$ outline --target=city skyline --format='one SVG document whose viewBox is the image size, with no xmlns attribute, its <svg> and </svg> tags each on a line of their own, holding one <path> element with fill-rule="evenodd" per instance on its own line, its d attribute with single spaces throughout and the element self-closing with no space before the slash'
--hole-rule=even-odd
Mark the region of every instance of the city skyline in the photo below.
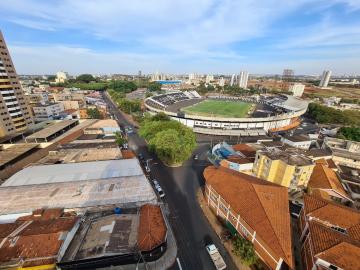
<svg viewBox="0 0 360 270">
<path fill-rule="evenodd" d="M 198 1 L 195 5 L 192 1 L 147 1 L 133 1 L 124 5 L 117 1 L 108 1 L 104 3 L 97 1 L 25 1 L 21 0 L 9 1 L 0 2 L 0 28 L 3 32 L 19 74 L 49 74 L 64 70 L 72 74 L 89 73 L 119 73 L 136 74 L 140 69 L 145 73 L 153 73 L 157 70 L 170 73 L 189 73 L 234 74 L 240 69 L 248 70 L 250 74 L 281 74 L 282 70 L 287 67 L 294 69 L 296 74 L 319 75 L 325 70 L 332 70 L 334 75 L 355 75 L 360 73 L 360 2 L 352 0 L 311 1 L 301 0 L 295 3 L 281 0 L 276 0 L 259 3 L 255 1 L 229 1 L 217 2 L 209 0 Z"/>
</svg>

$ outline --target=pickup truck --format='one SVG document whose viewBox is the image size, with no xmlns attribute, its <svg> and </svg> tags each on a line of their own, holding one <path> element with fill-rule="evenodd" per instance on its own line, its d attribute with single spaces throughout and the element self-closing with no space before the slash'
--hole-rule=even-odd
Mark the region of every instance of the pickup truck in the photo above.
<svg viewBox="0 0 360 270">
<path fill-rule="evenodd" d="M 206 249 L 212 260 L 217 270 L 222 270 L 226 268 L 226 265 L 221 255 L 218 250 L 214 244 L 210 244 L 206 246 Z"/>
</svg>

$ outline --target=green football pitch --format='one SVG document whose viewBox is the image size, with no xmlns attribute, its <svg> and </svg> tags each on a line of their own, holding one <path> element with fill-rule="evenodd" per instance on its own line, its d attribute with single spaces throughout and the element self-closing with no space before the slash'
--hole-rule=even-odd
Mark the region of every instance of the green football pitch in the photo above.
<svg viewBox="0 0 360 270">
<path fill-rule="evenodd" d="M 211 100 L 206 100 L 192 106 L 186 107 L 181 110 L 188 114 L 204 116 L 232 117 L 237 118 L 247 117 L 247 114 L 253 104 L 251 104 L 238 101 Z"/>
</svg>

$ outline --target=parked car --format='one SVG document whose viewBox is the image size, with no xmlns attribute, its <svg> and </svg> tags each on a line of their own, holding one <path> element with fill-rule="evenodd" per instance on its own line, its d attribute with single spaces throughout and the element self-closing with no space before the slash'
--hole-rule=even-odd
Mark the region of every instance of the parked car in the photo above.
<svg viewBox="0 0 360 270">
<path fill-rule="evenodd" d="M 165 197 L 165 193 L 164 192 L 160 186 L 161 185 L 157 185 L 156 187 L 155 185 L 155 188 L 158 193 L 160 198 L 161 198 Z"/>
<path fill-rule="evenodd" d="M 214 244 L 211 244 L 206 246 L 206 249 L 214 264 L 217 270 L 222 270 L 226 268 L 226 265 L 220 253 L 217 248 Z"/>
<path fill-rule="evenodd" d="M 152 180 L 152 181 L 154 185 L 155 186 L 159 186 L 159 182 L 155 179 Z"/>
<path fill-rule="evenodd" d="M 194 160 L 198 160 L 199 156 L 197 154 L 195 155 L 194 156 Z"/>
<path fill-rule="evenodd" d="M 138 158 L 140 161 L 144 161 L 144 158 L 142 154 L 140 154 L 142 153 L 138 154 Z"/>
<path fill-rule="evenodd" d="M 148 173 L 152 172 L 151 171 L 149 166 L 145 163 L 144 168 L 145 166 L 145 171 Z"/>
</svg>

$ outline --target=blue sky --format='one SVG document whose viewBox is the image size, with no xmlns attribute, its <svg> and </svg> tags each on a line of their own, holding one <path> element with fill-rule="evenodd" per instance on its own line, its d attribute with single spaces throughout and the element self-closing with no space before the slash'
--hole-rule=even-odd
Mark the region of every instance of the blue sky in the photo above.
<svg viewBox="0 0 360 270">
<path fill-rule="evenodd" d="M 136 73 L 139 69 L 146 73 L 160 72 L 169 73 L 217 73 L 226 74 L 237 73 L 241 70 L 247 70 L 251 73 L 281 74 L 284 68 L 293 68 L 296 74 L 318 75 L 325 69 L 330 69 L 336 74 L 360 74 L 360 0 L 298 0 L 294 1 L 284 0 L 135 0 L 128 1 L 118 0 L 0 0 L 0 26 L 9 47 L 18 72 L 22 74 L 47 74 L 62 70 L 73 74 L 86 73 Z"/>
</svg>

